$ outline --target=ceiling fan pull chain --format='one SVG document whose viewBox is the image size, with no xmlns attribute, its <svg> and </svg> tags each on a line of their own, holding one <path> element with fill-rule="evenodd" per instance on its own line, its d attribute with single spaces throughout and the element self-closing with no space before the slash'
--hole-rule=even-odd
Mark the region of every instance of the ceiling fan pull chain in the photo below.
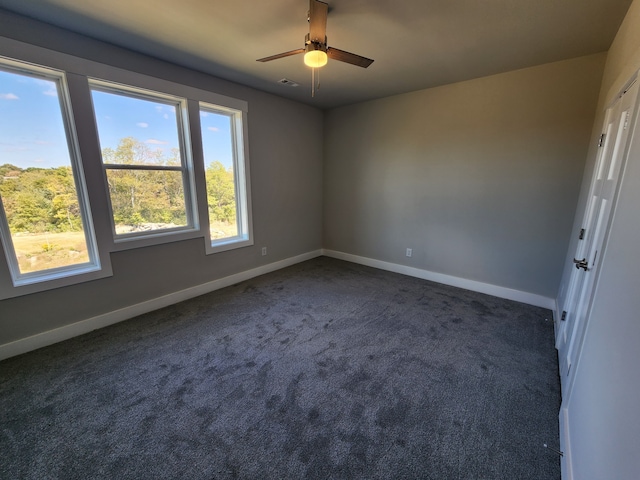
<svg viewBox="0 0 640 480">
<path fill-rule="evenodd" d="M 317 75 L 317 84 L 316 81 L 316 68 L 312 67 L 312 98 L 316 97 L 315 96 L 315 92 L 320 89 L 320 73 L 318 70 Z"/>
</svg>

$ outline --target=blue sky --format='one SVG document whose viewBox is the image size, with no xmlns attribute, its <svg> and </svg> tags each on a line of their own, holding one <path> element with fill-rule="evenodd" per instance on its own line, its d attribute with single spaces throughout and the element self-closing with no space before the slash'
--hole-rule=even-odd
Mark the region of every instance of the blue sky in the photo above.
<svg viewBox="0 0 640 480">
<path fill-rule="evenodd" d="M 54 82 L 0 71 L 0 164 L 9 163 L 23 168 L 34 167 L 44 168 L 70 164 L 67 144 L 56 90 Z"/>
<path fill-rule="evenodd" d="M 205 165 L 207 166 L 214 161 L 219 161 L 228 168 L 232 166 L 233 158 L 231 138 L 231 118 L 225 115 L 211 112 L 201 111 L 200 117 Z"/>
<path fill-rule="evenodd" d="M 0 70 L 0 165 L 8 163 L 24 168 L 32 167 L 47 168 L 70 164 L 68 151 L 55 83 L 51 81 L 7 72 Z M 116 149 L 120 139 L 131 136 L 144 143 L 152 150 L 160 149 L 166 154 L 178 146 L 175 108 L 168 104 L 94 91 L 93 99 L 101 146 Z M 201 122 L 205 163 L 220 161 L 228 168 L 232 163 L 232 154 L 230 134 L 230 120 L 228 116 L 210 112 L 201 112 Z"/>
</svg>

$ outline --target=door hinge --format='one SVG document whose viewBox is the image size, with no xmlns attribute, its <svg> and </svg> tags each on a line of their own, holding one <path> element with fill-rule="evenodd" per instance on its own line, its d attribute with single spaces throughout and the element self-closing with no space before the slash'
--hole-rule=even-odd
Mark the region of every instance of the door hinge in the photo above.
<svg viewBox="0 0 640 480">
<path fill-rule="evenodd" d="M 627 130 L 629 123 L 630 112 L 628 111 L 627 110 L 625 117 L 625 121 L 623 129 L 626 130 Z"/>
<path fill-rule="evenodd" d="M 601 134 L 598 144 L 598 147 L 602 147 L 604 145 L 605 137 L 606 139 L 606 134 L 602 133 L 604 134 Z"/>
<path fill-rule="evenodd" d="M 565 321 L 567 316 L 567 311 L 563 311 L 561 315 L 561 321 Z"/>
<path fill-rule="evenodd" d="M 585 229 L 583 227 L 580 231 L 579 236 L 579 240 L 583 240 L 584 238 L 585 233 Z"/>
<path fill-rule="evenodd" d="M 585 272 L 588 271 L 588 262 L 585 257 L 581 260 L 575 259 L 574 257 L 573 262 L 575 265 L 576 269 L 580 269 L 580 268 L 584 269 Z"/>
</svg>

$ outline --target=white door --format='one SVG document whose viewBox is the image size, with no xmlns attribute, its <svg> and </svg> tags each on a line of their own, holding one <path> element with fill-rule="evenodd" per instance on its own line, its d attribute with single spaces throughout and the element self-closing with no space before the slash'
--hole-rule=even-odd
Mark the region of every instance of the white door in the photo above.
<svg viewBox="0 0 640 480">
<path fill-rule="evenodd" d="M 561 379 L 564 386 L 571 373 L 571 367 L 576 362 L 582 342 L 587 317 L 600 262 L 619 179 L 627 148 L 627 140 L 638 90 L 638 82 L 634 82 L 607 112 L 602 136 L 600 140 L 599 152 L 592 180 L 582 228 L 579 233 L 579 240 L 574 263 L 576 268 L 571 276 L 563 314 L 557 340 Z"/>
</svg>

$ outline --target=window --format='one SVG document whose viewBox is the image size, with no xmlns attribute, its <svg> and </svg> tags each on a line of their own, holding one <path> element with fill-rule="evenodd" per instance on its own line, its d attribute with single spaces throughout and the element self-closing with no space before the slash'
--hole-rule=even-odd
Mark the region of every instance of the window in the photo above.
<svg viewBox="0 0 640 480">
<path fill-rule="evenodd" d="M 253 244 L 247 133 L 248 102 L 204 90 L 86 60 L 81 60 L 27 44 L 5 44 L 0 36 L 0 46 L 15 59 L 0 57 L 0 244 L 0 300 L 111 276 L 110 256 L 112 252 L 189 239 L 203 239 L 207 255 Z M 47 67 L 34 64 L 45 61 Z"/>
<path fill-rule="evenodd" d="M 240 242 L 249 242 L 249 223 L 246 176 L 244 154 L 242 111 L 200 103 L 200 122 L 206 184 L 210 242 L 211 248 L 207 250 L 217 251 L 232 243 L 235 247 Z"/>
<path fill-rule="evenodd" d="M 192 190 L 192 172 L 189 149 L 185 145 L 188 134 L 185 121 L 186 101 L 180 98 L 139 89 L 92 80 L 90 84 L 99 140 L 109 193 L 113 231 L 116 242 L 195 229 L 197 225 Z"/>
<path fill-rule="evenodd" d="M 100 263 L 87 199 L 64 73 L 7 59 L 0 59 L 0 235 L 14 287 L 18 287 L 100 270 Z"/>
</svg>

